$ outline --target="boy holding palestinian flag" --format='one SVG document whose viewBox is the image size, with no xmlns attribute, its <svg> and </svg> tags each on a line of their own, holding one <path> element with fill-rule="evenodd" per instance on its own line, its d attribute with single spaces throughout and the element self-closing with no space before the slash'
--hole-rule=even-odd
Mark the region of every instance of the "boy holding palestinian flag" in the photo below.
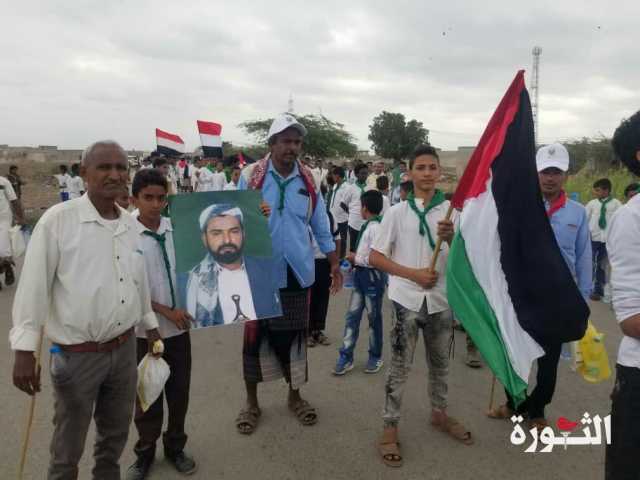
<svg viewBox="0 0 640 480">
<path fill-rule="evenodd" d="M 420 146 L 412 155 L 409 165 L 414 190 L 405 201 L 392 206 L 384 216 L 368 261 L 372 267 L 389 274 L 388 295 L 393 304 L 394 322 L 390 337 L 392 355 L 385 388 L 384 431 L 377 447 L 384 463 L 392 467 L 402 466 L 402 457 L 399 449 L 398 428 L 402 398 L 420 332 L 424 338 L 429 374 L 429 391 L 432 409 L 431 424 L 467 445 L 474 443 L 471 434 L 462 424 L 446 414 L 447 402 L 449 356 L 452 337 L 452 317 L 447 312 L 449 308 L 445 291 L 445 267 L 447 262 L 448 246 L 454 235 L 453 223 L 446 218 L 449 203 L 436 185 L 440 178 L 441 169 L 437 152 L 432 146 Z M 439 236 L 444 242 L 434 269 L 429 268 Z"/>
</svg>

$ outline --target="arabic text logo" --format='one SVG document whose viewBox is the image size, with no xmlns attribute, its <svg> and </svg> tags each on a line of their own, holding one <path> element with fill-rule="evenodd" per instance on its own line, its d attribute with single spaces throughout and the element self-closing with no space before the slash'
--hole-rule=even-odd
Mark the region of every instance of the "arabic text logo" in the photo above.
<svg viewBox="0 0 640 480">
<path fill-rule="evenodd" d="M 603 419 L 598 415 L 591 417 L 590 414 L 585 412 L 580 422 L 574 422 L 564 417 L 560 417 L 556 423 L 559 431 L 559 436 L 548 426 L 539 431 L 537 427 L 529 429 L 532 443 L 525 451 L 527 453 L 537 453 L 538 442 L 545 446 L 540 452 L 547 453 L 552 451 L 554 446 L 558 445 L 563 446 L 566 451 L 568 445 L 602 445 L 603 423 L 604 425 L 604 434 L 606 444 L 611 444 L 611 422 L 609 414 Z M 515 424 L 510 437 L 511 443 L 515 445 L 522 445 L 526 443 L 527 439 L 527 433 L 520 425 L 524 420 L 522 416 L 518 415 L 513 415 L 510 420 Z M 585 427 L 581 430 L 583 436 L 571 436 L 572 432 L 581 424 Z M 593 425 L 594 434 L 590 431 Z"/>
</svg>

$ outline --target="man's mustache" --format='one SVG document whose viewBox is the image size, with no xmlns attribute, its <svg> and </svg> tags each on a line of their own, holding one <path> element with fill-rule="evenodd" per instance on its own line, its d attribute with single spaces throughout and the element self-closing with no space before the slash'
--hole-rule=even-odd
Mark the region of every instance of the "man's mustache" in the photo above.
<svg viewBox="0 0 640 480">
<path fill-rule="evenodd" d="M 228 243 L 220 246 L 216 251 L 218 253 L 222 252 L 225 248 L 229 248 L 235 251 L 238 251 L 239 249 L 240 248 L 236 245 L 232 243 Z"/>
</svg>

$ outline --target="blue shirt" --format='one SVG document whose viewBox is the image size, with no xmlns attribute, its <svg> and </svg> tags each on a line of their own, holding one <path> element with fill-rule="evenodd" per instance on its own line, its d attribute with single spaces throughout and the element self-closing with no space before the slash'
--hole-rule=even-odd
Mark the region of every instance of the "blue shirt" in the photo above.
<svg viewBox="0 0 640 480">
<path fill-rule="evenodd" d="M 585 207 L 575 201 L 567 199 L 566 205 L 554 213 L 550 219 L 551 225 L 563 256 L 585 300 L 589 297 L 592 285 L 592 254 L 589 227 Z M 545 209 L 549 210 L 550 204 L 545 200 Z"/>
<path fill-rule="evenodd" d="M 315 282 L 315 269 L 314 252 L 308 227 L 310 226 L 321 252 L 325 254 L 335 251 L 335 243 L 330 231 L 329 223 L 324 200 L 318 192 L 316 208 L 308 221 L 308 214 L 311 200 L 308 192 L 297 165 L 289 176 L 284 178 L 274 169 L 271 160 L 262 187 L 262 198 L 271 206 L 271 214 L 269 218 L 269 226 L 272 242 L 273 256 L 276 266 L 275 279 L 279 288 L 285 288 L 287 284 L 287 263 L 291 268 L 302 288 L 310 287 Z M 284 207 L 282 211 L 278 210 L 280 199 L 280 192 L 279 187 L 271 173 L 272 171 L 283 181 L 296 177 L 286 188 L 285 194 Z M 243 174 L 238 183 L 238 190 L 244 190 L 248 189 L 247 180 Z"/>
</svg>

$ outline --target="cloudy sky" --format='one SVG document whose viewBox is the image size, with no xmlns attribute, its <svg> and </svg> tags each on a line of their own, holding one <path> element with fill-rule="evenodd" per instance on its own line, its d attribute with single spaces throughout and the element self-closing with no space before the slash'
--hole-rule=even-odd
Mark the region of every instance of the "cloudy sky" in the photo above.
<svg viewBox="0 0 640 480">
<path fill-rule="evenodd" d="M 285 110 L 292 94 L 296 113 L 321 113 L 344 124 L 364 150 L 370 147 L 367 136 L 372 118 L 383 110 L 399 112 L 422 121 L 431 132 L 431 144 L 445 148 L 474 144 L 518 68 L 530 71 L 532 46 L 542 46 L 540 93 L 540 137 L 542 141 L 611 134 L 621 119 L 640 108 L 640 63 L 638 59 L 640 1 L 565 0 L 518 2 L 513 0 L 461 1 L 389 0 L 309 1 L 187 1 L 49 0 L 38 2 L 4 0 L 0 45 L 3 54 L 0 69 L 0 144 L 21 145 L 49 144 L 78 149 L 99 138 L 114 138 L 128 148 L 154 148 L 156 127 L 181 135 L 190 150 L 199 145 L 195 121 L 201 119 L 222 122 L 224 139 L 240 144 L 252 142 L 237 125 L 243 121 L 268 117 Z"/>
</svg>

